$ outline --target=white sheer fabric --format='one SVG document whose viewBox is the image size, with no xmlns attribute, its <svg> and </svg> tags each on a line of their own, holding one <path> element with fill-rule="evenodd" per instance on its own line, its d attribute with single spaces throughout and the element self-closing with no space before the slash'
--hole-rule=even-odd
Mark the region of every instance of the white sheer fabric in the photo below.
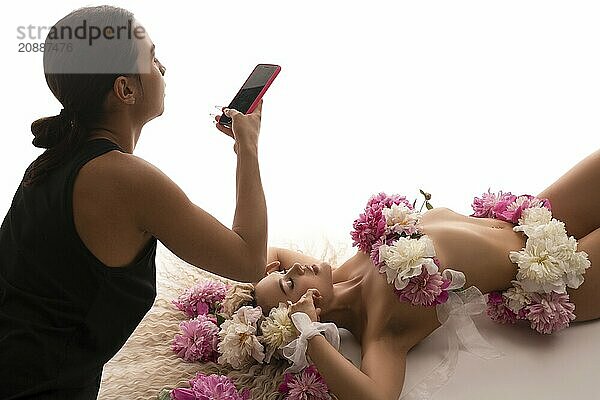
<svg viewBox="0 0 600 400">
<path fill-rule="evenodd" d="M 306 313 L 296 312 L 291 315 L 291 319 L 295 327 L 301 333 L 298 337 L 284 347 L 282 349 L 284 357 L 291 361 L 292 365 L 285 370 L 285 372 L 298 373 L 311 363 L 307 358 L 306 353 L 309 339 L 318 334 L 324 332 L 326 340 L 337 350 L 339 350 L 340 344 L 340 336 L 337 326 L 333 323 L 312 322 Z"/>
<path fill-rule="evenodd" d="M 407 392 L 400 397 L 401 400 L 427 400 L 438 390 L 446 384 L 455 371 L 458 359 L 459 343 L 469 352 L 485 359 L 493 359 L 503 357 L 504 353 L 497 350 L 483 338 L 472 320 L 472 316 L 482 313 L 486 308 L 486 301 L 484 296 L 477 287 L 472 286 L 467 289 L 455 292 L 450 292 L 447 302 L 436 306 L 437 316 L 448 339 L 448 346 L 446 354 L 442 361 L 436 366 L 420 381 Z M 456 289 L 462 287 L 466 281 L 463 272 L 447 269 L 441 274 L 447 279 L 451 279 L 452 283 L 449 289 Z"/>
</svg>

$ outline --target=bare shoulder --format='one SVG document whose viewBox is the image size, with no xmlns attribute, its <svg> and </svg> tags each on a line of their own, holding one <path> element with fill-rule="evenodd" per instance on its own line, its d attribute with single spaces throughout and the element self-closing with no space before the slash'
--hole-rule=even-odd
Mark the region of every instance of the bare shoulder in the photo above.
<svg viewBox="0 0 600 400">
<path fill-rule="evenodd" d="M 133 222 L 137 228 L 144 232 L 148 232 L 147 226 L 151 223 L 147 220 L 149 215 L 155 215 L 158 210 L 175 210 L 191 206 L 191 202 L 182 189 L 161 170 L 156 166 L 140 157 L 132 154 L 119 152 L 115 150 L 96 158 L 85 165 L 86 181 L 94 186 L 89 188 L 89 193 L 105 197 L 111 201 L 117 206 L 131 215 Z"/>
</svg>

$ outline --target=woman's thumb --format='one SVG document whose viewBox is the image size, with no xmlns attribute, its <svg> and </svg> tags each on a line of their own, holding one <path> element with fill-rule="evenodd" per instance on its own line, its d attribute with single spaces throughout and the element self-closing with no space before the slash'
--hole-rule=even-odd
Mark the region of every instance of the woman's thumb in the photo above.
<svg viewBox="0 0 600 400">
<path fill-rule="evenodd" d="M 236 115 L 241 113 L 237 110 L 228 108 L 225 108 L 223 111 L 223 112 L 226 116 L 231 118 Z"/>
</svg>

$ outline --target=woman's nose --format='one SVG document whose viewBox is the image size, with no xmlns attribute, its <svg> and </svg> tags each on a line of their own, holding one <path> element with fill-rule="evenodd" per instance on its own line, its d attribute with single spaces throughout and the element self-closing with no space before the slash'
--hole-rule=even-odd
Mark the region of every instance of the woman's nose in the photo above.
<svg viewBox="0 0 600 400">
<path fill-rule="evenodd" d="M 303 275 L 305 272 L 305 266 L 302 265 L 298 263 L 295 263 L 292 267 L 291 272 L 298 275 Z"/>
</svg>

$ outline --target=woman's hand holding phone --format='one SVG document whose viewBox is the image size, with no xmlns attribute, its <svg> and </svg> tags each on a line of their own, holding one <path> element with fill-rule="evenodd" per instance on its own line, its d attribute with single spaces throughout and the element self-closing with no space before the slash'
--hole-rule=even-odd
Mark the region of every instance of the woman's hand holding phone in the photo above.
<svg viewBox="0 0 600 400">
<path fill-rule="evenodd" d="M 220 116 L 218 115 L 215 117 L 217 129 L 231 137 L 235 140 L 234 147 L 236 154 L 241 146 L 257 152 L 263 100 L 262 98 L 255 110 L 249 114 L 244 114 L 234 109 L 222 108 L 225 115 L 232 119 L 231 128 L 229 128 L 219 123 Z"/>
</svg>

